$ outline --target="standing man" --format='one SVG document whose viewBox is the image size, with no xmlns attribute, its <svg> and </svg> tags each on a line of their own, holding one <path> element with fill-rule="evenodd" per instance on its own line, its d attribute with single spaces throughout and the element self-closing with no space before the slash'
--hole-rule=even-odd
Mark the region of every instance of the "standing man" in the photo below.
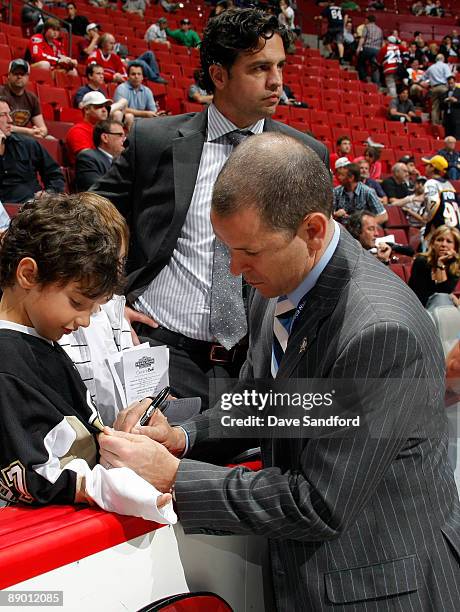
<svg viewBox="0 0 460 612">
<path fill-rule="evenodd" d="M 109 173 L 92 188 L 100 194 L 105 194 L 130 221 L 131 241 L 128 266 L 130 274 L 127 289 L 131 321 L 138 321 L 136 331 L 157 344 L 167 344 L 170 348 L 170 381 L 177 396 L 200 395 L 205 406 L 210 379 L 237 375 L 247 349 L 240 342 L 247 332 L 240 280 L 230 276 L 226 252 L 215 238 L 209 218 L 212 189 L 218 173 L 233 149 L 243 137 L 265 131 L 285 132 L 310 145 L 329 168 L 327 148 L 310 137 L 271 119 L 282 92 L 282 71 L 285 61 L 285 52 L 290 43 L 290 34 L 275 18 L 255 9 L 227 10 L 208 22 L 200 49 L 203 88 L 214 94 L 214 101 L 205 112 L 137 121 L 130 134 L 128 148 L 114 163 Z"/>
<path fill-rule="evenodd" d="M 449 227 L 460 229 L 460 211 L 456 199 L 456 190 L 446 177 L 448 166 L 448 161 L 440 155 L 436 155 L 431 158 L 421 158 L 426 165 L 425 173 L 428 180 L 426 182 L 424 186 L 425 199 L 424 214 L 426 218 L 426 223 L 424 235 L 425 240 L 428 240 L 432 231 L 441 225 L 446 225 Z"/>
<path fill-rule="evenodd" d="M 99 123 L 94 127 L 93 136 L 93 142 L 96 149 L 88 149 L 84 150 L 77 155 L 76 162 L 76 187 L 77 191 L 86 191 L 102 176 L 110 169 L 114 158 L 118 157 L 123 151 L 123 145 L 126 138 L 122 123 L 108 119 Z"/>
<path fill-rule="evenodd" d="M 233 153 L 215 183 L 211 215 L 215 232 L 230 248 L 232 273 L 242 273 L 254 288 L 249 301 L 250 346 L 239 384 L 208 412 L 190 419 L 180 428 L 170 428 L 162 414 L 156 414 L 141 436 L 130 433 L 146 405 L 121 414 L 115 425 L 125 431 L 106 430 L 99 438 L 102 465 L 129 466 L 162 491 L 173 490 L 178 516 L 186 533 L 258 534 L 268 538 L 277 612 L 307 612 L 407 610 L 457 612 L 460 599 L 460 508 L 453 473 L 447 455 L 448 432 L 444 406 L 444 359 L 439 338 L 430 318 L 410 289 L 333 221 L 330 175 L 317 156 L 300 142 L 281 134 L 263 134 L 249 139 Z M 291 411 L 283 403 L 261 411 L 257 400 L 238 403 L 238 394 L 260 379 L 294 400 L 297 390 L 314 390 L 314 379 L 323 379 L 323 390 L 338 390 L 332 415 L 341 409 L 361 416 L 360 425 L 344 424 L 340 430 L 308 427 L 263 428 L 263 421 L 245 433 L 259 433 L 263 467 L 258 473 L 243 467 L 224 467 L 232 457 L 253 442 L 243 436 L 245 427 L 224 428 L 224 416 L 284 416 Z M 308 411 L 311 419 L 332 414 L 324 405 Z"/>
<path fill-rule="evenodd" d="M 427 69 L 424 76 L 424 81 L 421 82 L 430 87 L 430 93 L 432 100 L 432 104 L 431 119 L 434 124 L 440 124 L 441 122 L 440 114 L 441 108 L 441 102 L 448 89 L 447 83 L 448 78 L 452 76 L 452 71 L 450 65 L 445 62 L 444 55 L 438 54 L 436 57 L 436 62 Z"/>
<path fill-rule="evenodd" d="M 324 43 L 329 52 L 329 56 L 330 58 L 334 57 L 332 46 L 335 43 L 337 47 L 340 65 L 344 63 L 343 57 L 344 55 L 344 21 L 341 7 L 337 5 L 332 1 L 325 1 L 326 6 L 320 15 L 314 18 L 319 19 L 326 18 L 328 23 L 326 35 L 324 37 Z"/>
<path fill-rule="evenodd" d="M 443 108 L 443 122 L 446 135 L 456 138 L 460 138 L 460 88 L 457 87 L 457 84 L 454 76 L 449 76 L 447 80 L 447 90 L 443 97 L 441 104 Z"/>
<path fill-rule="evenodd" d="M 13 121 L 12 132 L 30 136 L 37 138 L 43 138 L 49 133 L 43 117 L 38 98 L 34 93 L 26 89 L 29 79 L 30 68 L 28 63 L 22 59 L 15 59 L 10 63 L 8 71 L 7 83 L 0 87 L 0 95 L 7 99 L 11 110 Z"/>
<path fill-rule="evenodd" d="M 383 34 L 382 30 L 376 23 L 375 15 L 370 14 L 366 18 L 364 27 L 357 48 L 358 61 L 357 66 L 360 80 L 365 82 L 367 79 L 367 70 L 368 62 L 370 65 L 372 81 L 377 84 L 380 82 L 379 69 L 376 58 L 383 43 Z"/>
</svg>

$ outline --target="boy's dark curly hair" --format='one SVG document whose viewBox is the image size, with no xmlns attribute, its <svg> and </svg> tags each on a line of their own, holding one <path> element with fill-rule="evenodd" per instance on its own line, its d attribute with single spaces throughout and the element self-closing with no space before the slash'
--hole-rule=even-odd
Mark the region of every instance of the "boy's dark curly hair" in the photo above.
<svg viewBox="0 0 460 612">
<path fill-rule="evenodd" d="M 249 9 L 234 9 L 228 10 L 209 20 L 204 31 L 200 49 L 201 65 L 200 86 L 210 93 L 214 91 L 214 84 L 209 74 L 209 67 L 214 64 L 219 64 L 229 71 L 241 52 L 256 52 L 261 38 L 267 40 L 277 33 L 281 36 L 286 51 L 292 42 L 292 35 L 288 29 L 280 25 L 276 17 L 265 13 L 258 9 L 247 8 Z"/>
<path fill-rule="evenodd" d="M 23 258 L 30 257 L 36 261 L 38 269 L 37 282 L 44 286 L 55 283 L 63 286 L 74 281 L 81 283 L 81 292 L 91 299 L 109 297 L 122 290 L 124 282 L 123 261 L 129 238 L 126 222 L 110 201 L 94 193 L 82 193 L 74 195 L 48 194 L 24 204 L 16 217 L 11 222 L 0 243 L 0 288 L 15 286 L 17 266 Z"/>
</svg>

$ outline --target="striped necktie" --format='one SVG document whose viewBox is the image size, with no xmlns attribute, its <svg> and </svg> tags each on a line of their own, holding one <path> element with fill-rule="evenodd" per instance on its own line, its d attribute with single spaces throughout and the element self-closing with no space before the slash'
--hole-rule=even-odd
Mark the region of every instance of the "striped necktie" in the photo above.
<svg viewBox="0 0 460 612">
<path fill-rule="evenodd" d="M 274 379 L 276 377 L 281 360 L 286 350 L 290 331 L 293 319 L 296 309 L 290 300 L 285 295 L 278 298 L 275 309 L 273 333 L 272 359 L 271 366 L 271 372 Z"/>
</svg>

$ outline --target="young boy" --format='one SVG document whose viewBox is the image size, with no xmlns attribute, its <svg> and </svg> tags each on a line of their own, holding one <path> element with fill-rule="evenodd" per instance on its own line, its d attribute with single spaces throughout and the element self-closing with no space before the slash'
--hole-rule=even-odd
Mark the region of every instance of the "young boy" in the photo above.
<svg viewBox="0 0 460 612">
<path fill-rule="evenodd" d="M 0 303 L 0 462 L 0 497 L 7 501 L 23 501 L 31 504 L 89 502 L 108 510 L 168 523 L 176 520 L 169 493 L 163 495 L 128 468 L 106 470 L 98 463 L 97 435 L 102 429 L 102 421 L 89 393 L 70 359 L 57 342 L 61 337 L 89 324 L 91 316 L 120 289 L 123 279 L 121 260 L 128 241 L 126 226 L 110 202 L 95 194 L 83 193 L 71 196 L 53 194 L 25 204 L 4 235 L 0 244 L 0 283 L 3 293 Z"/>
</svg>

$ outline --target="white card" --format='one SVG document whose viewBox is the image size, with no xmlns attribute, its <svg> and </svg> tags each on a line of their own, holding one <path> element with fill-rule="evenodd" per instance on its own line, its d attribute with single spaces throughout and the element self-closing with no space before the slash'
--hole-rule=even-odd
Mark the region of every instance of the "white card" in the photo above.
<svg viewBox="0 0 460 612">
<path fill-rule="evenodd" d="M 130 349 L 123 352 L 123 362 L 124 382 L 127 405 L 135 401 L 139 401 L 148 396 L 152 396 L 163 388 L 169 384 L 169 349 L 165 346 L 150 347 L 144 348 L 135 347 L 137 350 Z"/>
</svg>

